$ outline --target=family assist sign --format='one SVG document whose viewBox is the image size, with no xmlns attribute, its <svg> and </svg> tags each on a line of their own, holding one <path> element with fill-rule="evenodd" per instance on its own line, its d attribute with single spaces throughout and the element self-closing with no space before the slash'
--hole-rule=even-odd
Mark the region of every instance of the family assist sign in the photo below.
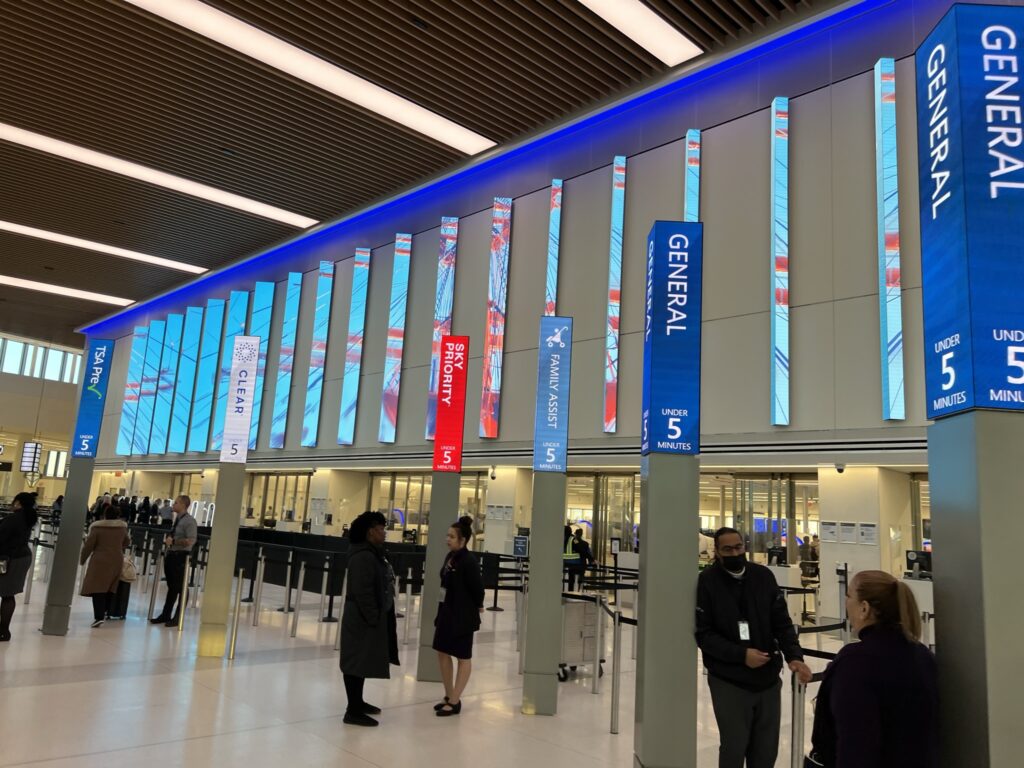
<svg viewBox="0 0 1024 768">
<path fill-rule="evenodd" d="M 933 419 L 974 408 L 1024 410 L 1024 162 L 1024 8 L 956 5 L 946 15 L 916 53 L 920 200 L 927 416 Z"/>
<path fill-rule="evenodd" d="M 641 455 L 656 452 L 683 454 L 699 454 L 700 422 L 699 418 L 700 394 L 702 235 L 702 223 L 656 221 L 648 237 L 641 438 Z"/>
<path fill-rule="evenodd" d="M 433 472 L 461 473 L 462 463 L 468 356 L 470 340 L 469 336 L 442 336 L 440 343 L 435 434 L 434 439 Z"/>
<path fill-rule="evenodd" d="M 534 471 L 540 471 L 566 473 L 567 461 L 572 337 L 573 323 L 570 317 L 546 316 L 541 318 L 539 339 L 538 374 L 534 442 Z"/>
</svg>

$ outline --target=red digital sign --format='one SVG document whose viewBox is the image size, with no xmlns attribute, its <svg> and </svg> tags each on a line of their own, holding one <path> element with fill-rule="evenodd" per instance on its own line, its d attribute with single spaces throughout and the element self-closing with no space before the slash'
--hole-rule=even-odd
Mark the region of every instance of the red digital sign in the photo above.
<svg viewBox="0 0 1024 768">
<path fill-rule="evenodd" d="M 433 470 L 437 472 L 447 472 L 460 473 L 462 469 L 462 458 L 468 357 L 470 338 L 466 336 L 443 336 L 441 340 L 438 381 L 436 427 L 434 445 Z"/>
</svg>

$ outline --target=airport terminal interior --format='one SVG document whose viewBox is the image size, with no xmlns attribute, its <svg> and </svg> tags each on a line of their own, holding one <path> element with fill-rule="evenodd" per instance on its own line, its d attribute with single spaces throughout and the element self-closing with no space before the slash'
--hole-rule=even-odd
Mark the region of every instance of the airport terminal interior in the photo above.
<svg viewBox="0 0 1024 768">
<path fill-rule="evenodd" d="M 1024 235 L 1024 4 L 1018 0 L 113 0 L 14 0 L 0 10 L 0 766 L 502 766 L 582 764 L 644 768 L 1014 768 L 1024 764 L 1015 714 L 1024 676 L 1013 652 L 1024 626 L 1014 567 L 1024 532 Z"/>
</svg>

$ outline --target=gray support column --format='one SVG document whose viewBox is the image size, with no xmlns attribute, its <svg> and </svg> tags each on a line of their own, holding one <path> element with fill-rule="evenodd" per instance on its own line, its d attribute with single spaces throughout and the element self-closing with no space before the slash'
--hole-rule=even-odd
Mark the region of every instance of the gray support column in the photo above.
<svg viewBox="0 0 1024 768">
<path fill-rule="evenodd" d="M 72 458 L 66 484 L 60 531 L 53 554 L 53 563 L 47 592 L 42 631 L 46 635 L 67 635 L 72 602 L 75 593 L 84 526 L 90 501 L 90 494 L 95 458 Z"/>
<path fill-rule="evenodd" d="M 641 529 L 638 647 L 634 739 L 635 765 L 644 768 L 696 768 L 697 714 L 697 649 L 694 633 L 697 579 L 700 457 L 653 453 L 641 459 L 642 524 Z"/>
<path fill-rule="evenodd" d="M 522 710 L 526 714 L 553 715 L 557 712 L 558 684 L 557 674 L 562 642 L 562 553 L 567 481 L 565 473 L 535 472 L 533 477 L 532 518 L 530 542 L 530 574 L 526 624 Z"/>
<path fill-rule="evenodd" d="M 461 474 L 448 472 L 433 472 L 432 479 L 430 514 L 424 574 L 424 584 L 421 591 L 420 643 L 417 667 L 417 681 L 442 682 L 436 652 L 432 647 L 435 617 L 440 597 L 440 585 L 439 574 L 447 549 L 446 539 L 449 526 L 458 519 Z"/>
<path fill-rule="evenodd" d="M 1024 475 L 1021 471 L 1021 447 L 1024 443 L 1024 414 L 978 410 L 941 419 L 928 428 L 932 529 L 935 553 L 934 582 L 940 693 L 940 764 L 946 768 L 994 768 L 1020 764 L 1019 700 L 1024 684 L 1024 670 L 1019 662 L 1020 639 L 1024 636 L 1024 612 L 1021 608 L 1019 573 L 1020 546 L 1024 538 L 1024 518 L 1020 507 L 1024 492 Z"/>
<path fill-rule="evenodd" d="M 200 619 L 200 625 L 197 656 L 221 657 L 225 655 L 239 528 L 245 482 L 245 464 L 223 462 L 219 465 L 215 500 L 216 512 L 212 530 Z"/>
</svg>

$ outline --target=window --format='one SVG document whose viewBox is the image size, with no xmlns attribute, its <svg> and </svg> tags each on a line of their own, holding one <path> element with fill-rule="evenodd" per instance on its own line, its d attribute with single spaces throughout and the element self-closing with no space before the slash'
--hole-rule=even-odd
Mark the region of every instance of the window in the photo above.
<svg viewBox="0 0 1024 768">
<path fill-rule="evenodd" d="M 49 450 L 44 472 L 44 476 L 49 477 L 64 477 L 67 469 L 67 461 L 68 455 L 67 451 Z"/>
<path fill-rule="evenodd" d="M 60 381 L 64 361 L 65 353 L 59 350 L 51 348 L 46 351 L 46 357 L 43 378 L 52 381 Z"/>
<path fill-rule="evenodd" d="M 34 362 L 31 375 L 36 378 L 40 378 L 42 375 L 42 370 L 45 353 L 45 349 L 41 347 L 35 346 L 34 349 L 35 354 L 34 358 Z"/>
<path fill-rule="evenodd" d="M 0 337 L 0 372 L 46 379 L 65 383 L 76 384 L 80 381 L 82 372 L 82 353 L 36 344 L 7 337 Z"/>
<path fill-rule="evenodd" d="M 4 373 L 19 374 L 25 347 L 24 343 L 12 340 L 7 340 L 5 345 L 3 361 L 0 369 Z"/>
<path fill-rule="evenodd" d="M 65 364 L 61 381 L 67 383 L 76 383 L 77 372 L 80 356 L 68 352 L 65 356 Z"/>
</svg>

